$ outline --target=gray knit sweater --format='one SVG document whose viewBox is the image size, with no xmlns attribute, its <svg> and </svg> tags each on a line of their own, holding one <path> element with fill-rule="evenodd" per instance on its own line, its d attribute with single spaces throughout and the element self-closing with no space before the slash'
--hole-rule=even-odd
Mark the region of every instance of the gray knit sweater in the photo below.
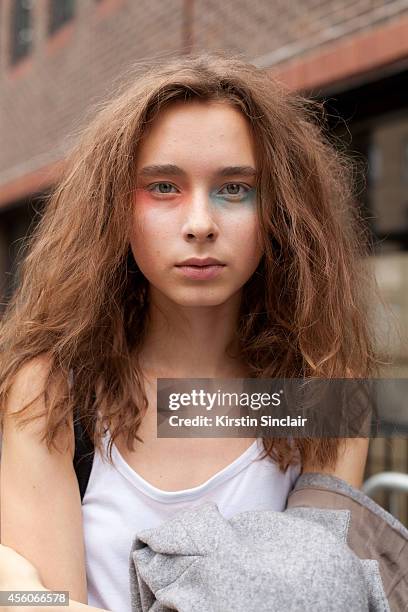
<svg viewBox="0 0 408 612">
<path fill-rule="evenodd" d="M 383 612 L 408 610 L 408 531 L 398 521 L 360 491 L 337 478 L 320 474 L 302 474 L 289 497 L 287 509 L 283 512 L 265 510 L 241 512 L 228 520 L 221 515 L 215 503 L 207 502 L 179 513 L 156 528 L 144 530 L 135 537 L 130 556 L 130 582 L 133 612 L 166 612 L 173 609 L 182 612 L 295 612 L 301 611 L 326 612 Z"/>
</svg>

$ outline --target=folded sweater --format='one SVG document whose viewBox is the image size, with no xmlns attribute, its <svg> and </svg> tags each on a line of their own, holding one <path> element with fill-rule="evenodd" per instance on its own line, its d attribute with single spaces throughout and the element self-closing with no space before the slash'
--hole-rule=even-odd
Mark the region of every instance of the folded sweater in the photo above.
<svg viewBox="0 0 408 612">
<path fill-rule="evenodd" d="M 166 612 L 173 609 L 182 612 L 258 612 L 306 611 L 323 612 L 351 610 L 355 612 L 382 612 L 408 610 L 408 531 L 393 517 L 360 491 L 335 477 L 308 473 L 299 477 L 288 499 L 288 506 L 284 512 L 265 510 L 242 512 L 227 520 L 220 513 L 215 503 L 208 502 L 182 511 L 155 528 L 142 531 L 133 540 L 130 558 L 130 585 L 133 612 Z"/>
</svg>

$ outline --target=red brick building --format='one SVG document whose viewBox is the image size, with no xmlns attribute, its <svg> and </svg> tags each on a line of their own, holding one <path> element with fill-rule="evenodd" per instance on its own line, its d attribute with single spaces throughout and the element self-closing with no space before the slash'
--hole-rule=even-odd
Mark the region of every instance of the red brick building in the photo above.
<svg viewBox="0 0 408 612">
<path fill-rule="evenodd" d="M 343 0 L 313 0 L 286 2 L 230 0 L 219 4 L 211 0 L 163 0 L 159 2 L 139 0 L 2 0 L 0 6 L 0 117 L 1 125 L 0 170 L 0 228 L 8 234 L 2 240 L 16 236 L 9 228 L 18 221 L 5 213 L 13 209 L 16 216 L 27 207 L 27 199 L 42 192 L 57 177 L 71 136 L 83 121 L 90 106 L 114 88 L 115 81 L 130 64 L 145 57 L 165 55 L 171 52 L 185 53 L 190 49 L 225 49 L 240 53 L 257 64 L 269 67 L 293 88 L 318 97 L 336 96 L 336 109 L 350 122 L 408 107 L 408 0 Z"/>
</svg>

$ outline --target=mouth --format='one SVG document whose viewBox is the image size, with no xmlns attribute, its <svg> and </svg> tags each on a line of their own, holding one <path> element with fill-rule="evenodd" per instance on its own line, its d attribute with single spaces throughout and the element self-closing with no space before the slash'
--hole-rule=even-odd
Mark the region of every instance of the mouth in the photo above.
<svg viewBox="0 0 408 612">
<path fill-rule="evenodd" d="M 227 265 L 219 263 L 214 264 L 214 263 L 202 265 L 186 263 L 177 265 L 176 268 L 185 276 L 191 279 L 196 280 L 205 280 L 213 278 L 219 274 Z"/>
<path fill-rule="evenodd" d="M 225 266 L 225 264 L 212 264 L 202 265 L 184 264 L 180 264 L 175 267 L 184 268 L 203 269 L 216 268 L 220 268 Z"/>
<path fill-rule="evenodd" d="M 205 258 L 201 259 L 197 258 L 189 258 L 179 264 L 175 265 L 178 267 L 187 267 L 185 266 L 197 268 L 216 266 L 226 266 L 222 262 L 214 258 Z"/>
</svg>

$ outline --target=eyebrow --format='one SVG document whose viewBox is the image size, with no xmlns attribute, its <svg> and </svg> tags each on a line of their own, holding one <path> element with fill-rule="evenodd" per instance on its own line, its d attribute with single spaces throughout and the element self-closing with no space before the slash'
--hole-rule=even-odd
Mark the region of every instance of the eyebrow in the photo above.
<svg viewBox="0 0 408 612">
<path fill-rule="evenodd" d="M 158 175 L 177 176 L 186 176 L 187 173 L 179 167 L 173 164 L 163 164 L 161 165 L 151 165 L 143 167 L 139 172 L 138 175 L 142 177 L 149 177 Z M 255 168 L 248 166 L 227 166 L 216 170 L 215 174 L 220 177 L 233 176 L 244 176 L 251 177 L 257 175 Z"/>
</svg>

